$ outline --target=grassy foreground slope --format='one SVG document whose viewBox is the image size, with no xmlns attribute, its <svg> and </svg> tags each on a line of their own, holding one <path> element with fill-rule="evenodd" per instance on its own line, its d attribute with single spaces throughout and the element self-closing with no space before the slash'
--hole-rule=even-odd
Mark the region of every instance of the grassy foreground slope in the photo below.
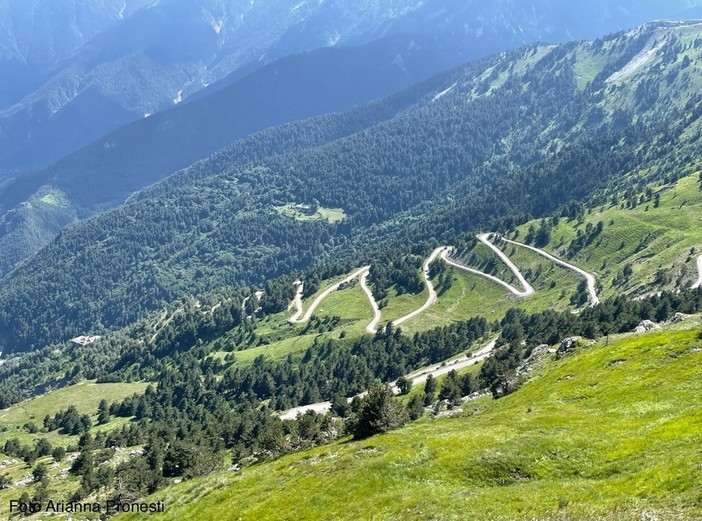
<svg viewBox="0 0 702 521">
<path fill-rule="evenodd" d="M 702 343 L 699 320 L 690 318 L 686 329 L 627 336 L 581 349 L 558 360 L 548 357 L 519 391 L 497 402 L 485 397 L 464 406 L 466 414 L 452 418 L 425 420 L 398 431 L 361 442 L 344 441 L 242 470 L 238 473 L 227 472 L 175 486 L 157 494 L 169 507 L 165 514 L 151 518 L 160 520 L 259 519 L 468 519 L 480 520 L 551 519 L 585 520 L 700 519 L 702 508 L 700 442 L 702 438 Z M 119 519 L 139 519 L 130 515 Z"/>
</svg>

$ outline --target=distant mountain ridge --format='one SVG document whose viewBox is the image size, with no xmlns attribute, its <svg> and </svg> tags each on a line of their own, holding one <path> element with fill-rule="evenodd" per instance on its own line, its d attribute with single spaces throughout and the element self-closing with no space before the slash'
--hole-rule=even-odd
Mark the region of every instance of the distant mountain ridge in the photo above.
<svg viewBox="0 0 702 521">
<path fill-rule="evenodd" d="M 534 0 L 528 3 L 506 0 L 487 2 L 476 0 L 330 0 L 323 2 L 288 0 L 253 2 L 246 0 L 102 0 L 98 3 L 38 0 L 27 2 L 15 0 L 0 10 L 0 64 L 10 82 L 0 82 L 0 176 L 40 167 L 91 142 L 119 126 L 164 109 L 211 85 L 222 88 L 261 66 L 291 54 L 331 46 L 360 45 L 385 36 L 410 35 L 430 37 L 451 57 L 451 65 L 538 40 L 552 43 L 591 38 L 658 18 L 678 17 L 700 5 L 699 0 L 671 0 L 667 2 L 620 0 L 614 3 L 601 0 L 575 5 L 565 1 Z M 47 27 L 40 32 L 26 28 Z"/>
<path fill-rule="evenodd" d="M 40 166 L 80 147 L 121 125 L 176 104 L 189 95 L 248 63 L 260 61 L 262 65 L 293 53 L 340 43 L 407 9 L 408 0 L 342 1 L 332 2 L 337 8 L 324 26 L 290 48 L 278 43 L 288 29 L 324 7 L 324 3 L 308 3 L 295 0 L 276 0 L 272 2 L 250 2 L 246 0 L 141 0 L 141 9 L 117 11 L 119 23 L 106 25 L 105 30 L 85 35 L 85 41 L 77 45 L 52 67 L 40 66 L 41 75 L 20 98 L 0 111 L 0 170 L 17 170 Z M 29 21 L 48 19 L 56 6 L 46 1 L 37 3 L 38 11 Z M 114 18 L 115 2 L 105 2 L 100 13 Z M 69 19 L 64 25 L 63 32 L 70 34 L 77 30 Z M 274 44 L 278 48 L 274 56 L 265 57 Z M 10 30 L 8 48 L 14 35 Z M 24 14 L 17 3 L 15 9 Z"/>
<path fill-rule="evenodd" d="M 5 0 L 0 5 L 0 99 L 0 109 L 11 105 L 39 85 L 54 68 L 97 35 L 129 17 L 138 9 L 153 2 L 153 0 Z"/>
</svg>

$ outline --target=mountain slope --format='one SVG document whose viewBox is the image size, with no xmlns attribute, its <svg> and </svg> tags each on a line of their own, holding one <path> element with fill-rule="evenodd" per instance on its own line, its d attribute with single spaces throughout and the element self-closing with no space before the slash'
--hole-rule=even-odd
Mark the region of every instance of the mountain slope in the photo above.
<svg viewBox="0 0 702 521">
<path fill-rule="evenodd" d="M 0 6 L 0 68 L 3 72 L 0 82 L 0 109 L 15 103 L 25 95 L 38 87 L 45 79 L 47 74 L 92 38 L 110 28 L 142 7 L 149 4 L 153 0 L 6 0 Z"/>
<path fill-rule="evenodd" d="M 296 519 L 360 519 L 369 512 L 380 513 L 387 519 L 460 519 L 509 520 L 517 519 L 570 520 L 612 519 L 632 521 L 647 518 L 693 520 L 702 515 L 697 484 L 700 478 L 698 442 L 702 412 L 698 399 L 701 379 L 698 321 L 691 321 L 685 330 L 622 337 L 580 348 L 562 357 L 545 356 L 522 389 L 496 402 L 486 397 L 465 404 L 464 413 L 452 418 L 426 419 L 404 429 L 358 442 L 342 441 L 269 462 L 176 485 L 155 495 L 172 506 L 154 519 L 262 519 L 278 517 L 281 511 Z M 140 519 L 135 515 L 125 515 L 117 519 Z"/>
<path fill-rule="evenodd" d="M 232 85 L 211 95 L 144 119 L 117 130 L 79 151 L 38 172 L 22 176 L 0 189 L 0 250 L 0 275 L 5 274 L 18 262 L 32 254 L 49 241 L 66 223 L 121 204 L 130 194 L 180 169 L 249 134 L 268 127 L 329 112 L 338 112 L 403 89 L 443 69 L 448 64 L 433 45 L 415 38 L 396 37 L 380 40 L 358 48 L 326 49 L 289 57 L 262 68 Z M 65 204 L 52 208 L 63 213 L 59 219 L 38 201 L 48 192 L 60 194 Z"/>
<path fill-rule="evenodd" d="M 547 215 L 571 199 L 580 198 L 643 171 L 659 172 L 673 158 L 692 152 L 701 109 L 691 85 L 698 83 L 701 71 L 695 64 L 700 24 L 660 23 L 592 42 L 553 47 L 538 46 L 484 60 L 435 78 L 373 107 L 387 114 L 387 104 L 408 107 L 401 115 L 323 146 L 278 156 L 273 141 L 243 161 L 236 161 L 236 148 L 223 152 L 164 183 L 156 192 L 146 191 L 123 208 L 64 230 L 57 240 L 8 277 L 0 287 L 2 344 L 11 351 L 127 323 L 145 312 L 182 295 L 228 284 L 259 283 L 318 261 L 358 258 L 393 244 L 450 239 L 462 231 L 490 228 L 494 221 L 518 214 Z M 322 219 L 291 218 L 282 209 L 300 203 L 341 210 L 346 217 L 341 223 L 329 223 Z M 646 67 L 637 65 L 653 41 L 661 46 Z M 667 78 L 662 82 L 657 71 L 666 66 Z M 79 304 L 87 300 L 95 304 L 90 310 Z M 633 110 L 638 113 L 636 126 L 630 122 Z M 350 115 L 328 117 L 332 123 Z M 642 89 L 658 94 L 640 97 Z"/>
<path fill-rule="evenodd" d="M 75 154 L 41 171 L 24 175 L 0 191 L 0 276 L 48 242 L 67 223 L 119 205 L 127 194 L 195 161 L 253 130 L 326 111 L 336 111 L 398 90 L 429 75 L 464 61 L 526 42 L 540 40 L 552 42 L 589 37 L 655 17 L 671 16 L 692 5 L 687 2 L 659 4 L 597 3 L 564 11 L 557 3 L 538 2 L 526 8 L 506 1 L 487 4 L 438 0 L 416 5 L 398 0 L 371 6 L 338 2 L 292 4 L 288 14 L 282 4 L 262 34 L 257 28 L 271 12 L 213 1 L 196 3 L 173 0 L 140 11 L 140 4 L 128 4 L 121 13 L 110 3 L 92 9 L 107 16 L 123 16 L 124 22 L 95 34 L 60 64 L 46 84 L 0 114 L 0 141 L 7 139 L 3 152 L 44 164 L 43 154 L 55 158 L 124 123 L 181 102 L 191 94 L 194 102 L 225 88 L 228 93 L 154 121 L 139 121 L 97 141 Z M 248 73 L 291 53 L 327 45 L 339 46 L 369 42 L 390 35 L 361 49 L 343 48 L 337 53 L 315 53 L 304 59 L 298 56 L 246 78 Z M 47 192 L 54 192 L 68 204 L 47 208 L 38 202 Z M 251 121 L 257 103 L 268 96 L 274 101 Z M 228 108 L 237 103 L 252 110 L 245 114 Z M 239 8 L 246 10 L 243 21 L 233 23 Z M 36 16 L 44 16 L 45 4 L 37 5 Z M 240 50 L 243 36 L 256 33 Z M 350 62 L 339 69 L 334 59 Z"/>
<path fill-rule="evenodd" d="M 0 170 L 17 170 L 41 166 L 78 148 L 121 125 L 179 103 L 181 99 L 243 66 L 259 60 L 278 42 L 288 29 L 322 8 L 322 4 L 282 0 L 264 3 L 222 0 L 151 0 L 146 8 L 121 12 L 124 20 L 95 34 L 54 66 L 42 71 L 42 83 L 26 91 L 21 99 L 0 110 Z M 338 8 L 315 33 L 310 33 L 292 48 L 281 45 L 275 58 L 330 45 L 329 34 L 338 32 L 338 38 L 359 34 L 407 7 L 407 0 L 383 0 L 379 2 L 333 2 Z M 49 3 L 39 3 L 37 18 L 50 17 L 53 8 Z M 33 5 L 14 6 L 23 16 L 31 12 Z M 69 25 L 63 29 L 68 39 L 73 27 Z M 10 44 L 19 37 L 10 33 Z M 102 6 L 104 12 L 110 12 L 109 6 Z"/>
<path fill-rule="evenodd" d="M 590 38 L 654 19 L 679 16 L 699 1 L 640 2 L 621 0 L 615 3 L 600 1 L 573 8 L 565 0 L 524 3 L 510 0 L 495 2 L 444 0 L 414 2 L 409 0 L 300 2 L 291 0 L 261 3 L 238 0 L 139 0 L 123 4 L 108 0 L 97 4 L 82 2 L 65 6 L 43 1 L 23 2 L 13 1 L 0 19 L 7 31 L 3 52 L 9 56 L 8 71 L 19 75 L 0 111 L 0 172 L 22 171 L 41 166 L 85 145 L 118 126 L 166 108 L 211 84 L 224 86 L 267 63 L 292 54 L 323 47 L 365 43 L 386 35 L 421 35 L 434 39 L 453 65 L 525 43 L 540 41 L 555 43 L 581 38 Z M 32 33 L 30 28 L 47 26 L 50 30 Z M 41 53 L 38 64 L 31 60 Z"/>
</svg>

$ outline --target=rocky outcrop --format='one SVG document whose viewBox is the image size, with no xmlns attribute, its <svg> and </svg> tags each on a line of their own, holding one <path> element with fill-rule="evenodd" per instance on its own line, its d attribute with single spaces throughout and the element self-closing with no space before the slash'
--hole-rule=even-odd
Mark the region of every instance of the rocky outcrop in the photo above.
<svg viewBox="0 0 702 521">
<path fill-rule="evenodd" d="M 651 331 L 660 329 L 659 325 L 649 320 L 643 320 L 634 330 L 634 332 L 638 333 Z"/>
</svg>

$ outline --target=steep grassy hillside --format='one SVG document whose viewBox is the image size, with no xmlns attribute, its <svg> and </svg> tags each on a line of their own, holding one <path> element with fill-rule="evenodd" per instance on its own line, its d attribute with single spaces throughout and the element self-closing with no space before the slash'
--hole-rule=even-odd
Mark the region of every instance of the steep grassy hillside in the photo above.
<svg viewBox="0 0 702 521">
<path fill-rule="evenodd" d="M 688 329 L 640 335 L 627 335 L 578 350 L 559 360 L 549 356 L 519 391 L 496 402 L 486 397 L 464 405 L 465 415 L 448 419 L 426 419 L 402 430 L 360 442 L 342 442 L 235 472 L 228 472 L 173 487 L 155 496 L 170 505 L 168 511 L 154 519 L 322 519 L 458 519 L 513 520 L 517 519 L 580 520 L 605 519 L 630 520 L 650 519 L 691 520 L 702 516 L 702 496 L 697 485 L 702 478 L 698 445 L 702 432 L 702 408 L 697 397 L 702 390 L 702 346 L 699 317 L 687 322 Z"/>
<path fill-rule="evenodd" d="M 638 296 L 662 290 L 687 289 L 699 279 L 697 260 L 702 253 L 702 238 L 700 214 L 702 207 L 702 184 L 699 172 L 671 183 L 662 182 L 651 185 L 640 191 L 634 190 L 573 218 L 566 216 L 548 221 L 550 237 L 546 249 L 572 261 L 597 274 L 604 297 L 615 296 L 623 293 Z M 538 231 L 542 221 L 534 221 L 521 226 L 509 236 L 523 239 L 529 235 L 529 229 Z"/>
<path fill-rule="evenodd" d="M 41 429 L 45 415 L 52 415 L 70 406 L 75 406 L 79 413 L 89 415 L 95 424 L 98 405 L 103 398 L 110 402 L 123 399 L 136 393 L 142 392 L 148 384 L 142 383 L 111 383 L 99 384 L 93 381 L 84 381 L 77 384 L 41 395 L 17 404 L 7 409 L 0 411 L 0 424 L 5 428 L 0 434 L 0 444 L 4 444 L 8 439 L 16 438 L 22 443 L 31 443 L 45 437 L 52 443 L 64 446 L 77 443 L 79 436 L 60 436 L 57 431 L 46 433 L 31 433 L 25 428 L 25 424 L 32 423 Z M 92 432 L 113 428 L 120 422 L 117 420 L 102 426 L 95 426 Z"/>
</svg>

